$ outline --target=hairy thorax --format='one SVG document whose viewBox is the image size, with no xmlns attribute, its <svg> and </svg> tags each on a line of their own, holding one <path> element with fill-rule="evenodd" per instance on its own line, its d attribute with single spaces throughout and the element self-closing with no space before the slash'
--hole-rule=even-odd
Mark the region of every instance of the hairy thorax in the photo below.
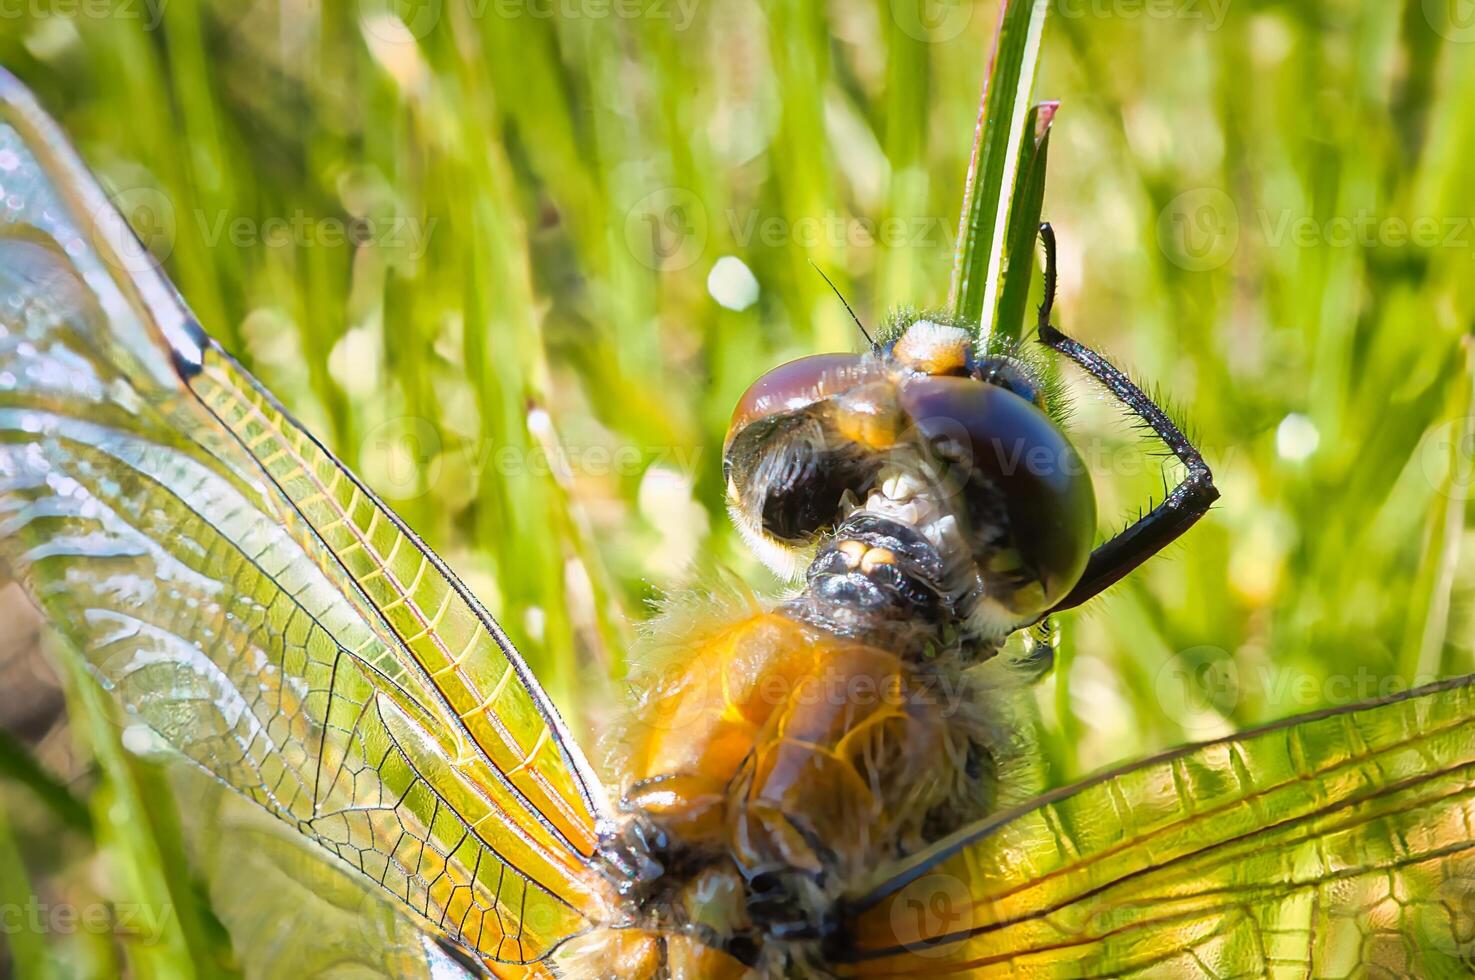
<svg viewBox="0 0 1475 980">
<path fill-rule="evenodd" d="M 883 860 L 915 849 L 989 806 L 997 782 L 975 691 L 958 657 L 915 658 L 803 622 L 789 609 L 769 610 L 741 602 L 720 618 L 669 614 L 653 630 L 657 650 L 617 752 L 621 772 L 623 825 L 607 850 L 629 882 L 629 931 L 599 940 L 604 960 L 642 961 L 659 947 L 667 966 L 653 975 L 680 975 L 670 964 L 689 937 L 760 973 L 790 968 L 823 946 L 834 903 L 846 888 Z"/>
</svg>

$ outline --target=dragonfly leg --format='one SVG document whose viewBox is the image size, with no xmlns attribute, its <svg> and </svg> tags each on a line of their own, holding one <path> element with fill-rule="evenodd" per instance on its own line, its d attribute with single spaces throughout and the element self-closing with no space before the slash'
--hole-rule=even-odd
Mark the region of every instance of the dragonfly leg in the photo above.
<svg viewBox="0 0 1475 980">
<path fill-rule="evenodd" d="M 1105 590 L 1188 531 L 1209 509 L 1219 496 L 1210 469 L 1197 449 L 1161 407 L 1105 357 L 1060 332 L 1050 321 L 1056 286 L 1056 240 L 1050 224 L 1042 224 L 1040 231 L 1046 254 L 1046 288 L 1038 319 L 1038 341 L 1074 361 L 1155 433 L 1187 470 L 1183 479 L 1152 510 L 1093 551 L 1079 582 L 1049 613 L 1077 607 Z"/>
</svg>

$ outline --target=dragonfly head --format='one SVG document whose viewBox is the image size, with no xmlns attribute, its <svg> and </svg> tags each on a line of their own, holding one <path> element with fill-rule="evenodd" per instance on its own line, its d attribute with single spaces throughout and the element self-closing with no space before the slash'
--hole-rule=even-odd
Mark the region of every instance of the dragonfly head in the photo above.
<svg viewBox="0 0 1475 980">
<path fill-rule="evenodd" d="M 723 455 L 728 501 L 734 522 L 761 559 L 780 575 L 806 581 L 806 599 L 821 607 L 823 618 L 847 632 L 864 632 L 869 624 L 891 620 L 960 628 L 966 636 L 994 640 L 1038 618 L 1071 589 L 1083 571 L 1095 533 L 1095 499 L 1082 459 L 1049 413 L 1051 397 L 1042 373 L 1015 350 L 981 348 L 968 331 L 939 317 L 900 317 L 869 353 L 812 355 L 774 368 L 748 389 L 734 412 Z"/>
</svg>

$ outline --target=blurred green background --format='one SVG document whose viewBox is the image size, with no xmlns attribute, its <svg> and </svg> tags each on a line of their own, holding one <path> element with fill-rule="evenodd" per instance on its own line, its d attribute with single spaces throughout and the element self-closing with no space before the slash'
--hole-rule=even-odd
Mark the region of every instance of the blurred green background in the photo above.
<svg viewBox="0 0 1475 980">
<path fill-rule="evenodd" d="M 759 587 L 773 587 L 726 523 L 720 446 L 733 402 L 760 372 L 798 354 L 856 347 L 854 328 L 810 262 L 827 271 L 869 324 L 897 305 L 943 306 L 995 4 L 922 0 L 817 4 L 731 0 L 276 0 L 0 0 L 0 60 L 36 90 L 110 188 L 205 324 L 463 574 L 585 729 L 607 723 L 631 638 L 653 599 L 728 566 Z M 1039 686 L 1055 783 L 1158 748 L 1472 669 L 1472 569 L 1465 541 L 1472 468 L 1470 334 L 1475 301 L 1475 17 L 1461 0 L 1055 0 L 1036 95 L 1058 100 L 1045 211 L 1062 239 L 1060 326 L 1106 351 L 1168 399 L 1213 464 L 1224 501 L 1186 540 L 1062 626 L 1059 670 Z M 0 775 L 0 890 L 164 888 L 178 909 L 184 945 L 159 953 L 119 940 L 135 973 L 240 967 L 179 851 L 154 767 L 109 762 L 111 732 L 74 693 L 72 729 L 24 740 L 86 809 L 61 831 L 57 804 Z M 1162 458 L 1098 395 L 1067 370 L 1076 398 L 1073 435 L 1092 465 L 1106 534 L 1163 493 Z M 52 930 L 25 962 L 83 976 L 116 952 L 96 935 Z"/>
</svg>

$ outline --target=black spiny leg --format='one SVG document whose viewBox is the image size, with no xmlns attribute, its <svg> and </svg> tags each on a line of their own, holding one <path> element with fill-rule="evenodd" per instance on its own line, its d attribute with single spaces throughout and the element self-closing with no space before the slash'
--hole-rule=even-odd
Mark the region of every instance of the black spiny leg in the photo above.
<svg viewBox="0 0 1475 980">
<path fill-rule="evenodd" d="M 1040 342 L 1071 359 L 1110 391 L 1123 404 L 1147 425 L 1188 469 L 1185 477 L 1155 508 L 1093 552 L 1080 581 L 1049 613 L 1078 606 L 1105 590 L 1181 536 L 1205 514 L 1219 495 L 1208 467 L 1199 452 L 1166 413 L 1124 374 L 1099 354 L 1060 332 L 1050 322 L 1056 286 L 1056 240 L 1050 224 L 1042 224 L 1040 231 L 1046 253 L 1046 293 L 1039 311 L 1038 332 Z"/>
</svg>

